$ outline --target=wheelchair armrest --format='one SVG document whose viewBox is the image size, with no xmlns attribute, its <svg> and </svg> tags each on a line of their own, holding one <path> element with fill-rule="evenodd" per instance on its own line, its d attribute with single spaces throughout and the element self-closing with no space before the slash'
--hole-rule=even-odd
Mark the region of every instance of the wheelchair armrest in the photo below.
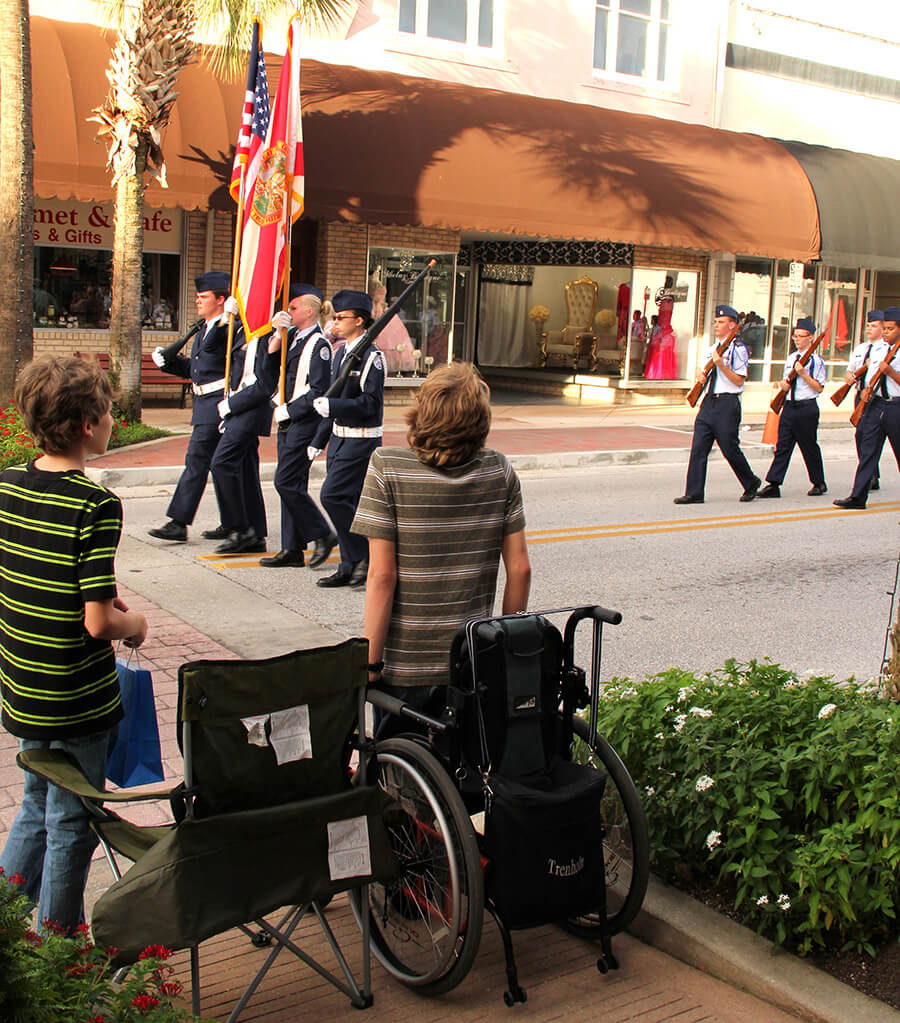
<svg viewBox="0 0 900 1023">
<path fill-rule="evenodd" d="M 405 703 L 400 699 L 375 688 L 369 687 L 366 692 L 367 701 L 382 710 L 394 715 L 406 717 L 419 722 L 439 733 L 445 732 L 448 726 L 447 722 L 437 719 L 418 710 Z"/>
<path fill-rule="evenodd" d="M 40 776 L 65 790 L 85 799 L 93 800 L 99 803 L 110 802 L 120 803 L 147 800 L 170 799 L 171 789 L 138 792 L 128 791 L 108 791 L 95 788 L 84 775 L 76 761 L 64 751 L 55 749 L 28 749 L 20 752 L 17 756 L 17 762 L 25 770 Z"/>
</svg>

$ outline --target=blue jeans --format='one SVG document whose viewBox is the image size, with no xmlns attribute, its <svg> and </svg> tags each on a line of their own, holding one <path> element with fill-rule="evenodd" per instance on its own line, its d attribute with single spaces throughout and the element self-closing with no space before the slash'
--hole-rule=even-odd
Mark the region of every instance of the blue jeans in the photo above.
<svg viewBox="0 0 900 1023">
<path fill-rule="evenodd" d="M 83 895 L 93 852 L 97 844 L 96 836 L 89 826 L 90 814 L 78 797 L 30 772 L 25 772 L 25 785 L 21 808 L 13 823 L 0 859 L 0 864 L 7 877 L 19 872 L 25 879 L 24 893 L 38 906 L 38 924 L 50 919 L 69 931 L 84 920 Z M 114 730 L 75 738 L 59 740 L 20 739 L 20 749 L 57 749 L 66 751 L 76 760 L 89 781 L 98 788 L 104 788 L 107 753 Z"/>
</svg>

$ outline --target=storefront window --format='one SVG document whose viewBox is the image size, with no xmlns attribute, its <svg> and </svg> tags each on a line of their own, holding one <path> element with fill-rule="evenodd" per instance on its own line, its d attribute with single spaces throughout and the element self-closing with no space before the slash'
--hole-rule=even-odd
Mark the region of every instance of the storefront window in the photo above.
<svg viewBox="0 0 900 1023">
<path fill-rule="evenodd" d="M 821 346 L 821 351 L 829 371 L 829 379 L 845 378 L 849 355 L 854 346 L 856 335 L 855 318 L 859 270 L 852 268 L 828 267 L 823 268 L 821 279 L 821 290 L 822 294 L 820 331 L 827 331 Z"/>
<path fill-rule="evenodd" d="M 793 293 L 789 289 L 790 261 L 779 259 L 776 263 L 776 275 L 773 300 L 773 313 L 771 347 L 771 367 L 769 379 L 776 380 L 782 378 L 785 360 L 792 350 L 792 326 L 799 317 L 814 317 L 816 285 L 816 269 L 814 264 L 805 264 L 803 274 L 802 291 Z"/>
<path fill-rule="evenodd" d="M 402 309 L 389 323 L 378 337 L 377 344 L 384 354 L 388 376 L 418 376 L 427 374 L 434 366 L 449 362 L 452 356 L 456 276 L 456 253 L 417 252 L 390 248 L 371 248 L 369 252 L 369 293 L 373 300 L 373 311 L 376 316 L 393 302 L 413 279 L 425 268 L 430 257 L 435 256 L 439 262 L 408 298 Z"/>
<path fill-rule="evenodd" d="M 632 335 L 632 346 L 629 364 L 632 369 L 630 376 L 651 379 L 682 379 L 687 376 L 690 345 L 696 334 L 696 319 L 699 276 L 697 272 L 672 269 L 655 269 L 635 267 L 633 272 L 630 328 Z M 634 312 L 639 310 L 646 325 L 643 349 L 639 338 L 642 329 L 634 329 Z M 638 361 L 644 373 L 636 372 Z M 674 341 L 674 353 L 670 350 Z"/>
<path fill-rule="evenodd" d="M 761 381 L 765 379 L 766 345 L 772 274 L 772 264 L 770 260 L 737 256 L 735 264 L 732 303 L 744 319 L 745 325 L 741 335 L 748 348 L 750 359 L 747 381 Z"/>
</svg>

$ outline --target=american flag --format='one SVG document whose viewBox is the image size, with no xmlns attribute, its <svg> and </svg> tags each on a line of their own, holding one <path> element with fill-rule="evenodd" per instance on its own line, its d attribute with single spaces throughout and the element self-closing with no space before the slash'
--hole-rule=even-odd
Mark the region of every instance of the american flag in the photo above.
<svg viewBox="0 0 900 1023">
<path fill-rule="evenodd" d="M 261 44 L 261 26 L 259 20 L 253 19 L 252 40 L 248 66 L 248 78 L 230 185 L 230 193 L 235 201 L 239 201 L 242 168 L 252 163 L 266 137 L 270 118 L 270 108 L 264 54 Z M 251 176 L 247 173 L 245 181 Z"/>
</svg>

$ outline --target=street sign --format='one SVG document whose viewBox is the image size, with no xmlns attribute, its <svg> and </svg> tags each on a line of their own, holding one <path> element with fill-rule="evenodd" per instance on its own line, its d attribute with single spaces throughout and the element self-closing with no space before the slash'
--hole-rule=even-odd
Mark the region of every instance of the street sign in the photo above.
<svg viewBox="0 0 900 1023">
<path fill-rule="evenodd" d="M 804 271 L 804 264 L 800 262 L 791 262 L 789 271 L 788 290 L 790 294 L 797 294 L 801 293 L 803 289 Z"/>
</svg>

